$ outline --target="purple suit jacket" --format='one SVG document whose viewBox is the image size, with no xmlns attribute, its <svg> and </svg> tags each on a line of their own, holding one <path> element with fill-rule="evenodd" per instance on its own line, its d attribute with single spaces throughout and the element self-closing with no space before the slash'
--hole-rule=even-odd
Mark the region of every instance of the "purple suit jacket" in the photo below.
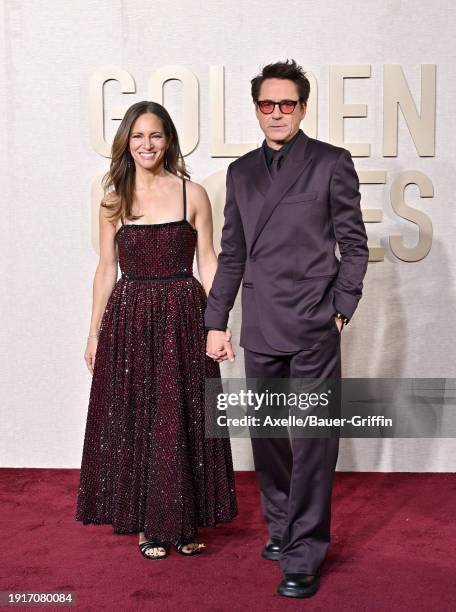
<svg viewBox="0 0 456 612">
<path fill-rule="evenodd" d="M 225 328 L 242 279 L 242 318 L 240 346 L 263 353 L 268 346 L 278 352 L 293 352 L 317 346 L 334 323 L 333 316 L 338 310 L 351 319 L 360 298 L 368 260 L 367 238 L 360 208 L 359 182 L 350 154 L 347 150 L 310 138 L 301 131 L 286 157 L 276 179 L 272 181 L 262 148 L 250 152 L 230 164 L 227 171 L 225 217 L 217 270 L 209 296 L 205 316 L 206 327 Z M 340 260 L 335 255 L 336 242 L 339 246 Z"/>
</svg>

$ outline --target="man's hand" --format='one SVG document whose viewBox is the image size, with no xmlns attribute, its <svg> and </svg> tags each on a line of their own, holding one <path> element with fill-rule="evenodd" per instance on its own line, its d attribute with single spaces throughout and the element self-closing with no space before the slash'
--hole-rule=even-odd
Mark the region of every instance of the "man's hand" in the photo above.
<svg viewBox="0 0 456 612">
<path fill-rule="evenodd" d="M 207 340 L 206 355 L 220 363 L 221 362 L 227 360 L 233 362 L 235 359 L 231 344 L 231 332 L 228 327 L 225 332 L 216 330 L 210 330 L 208 333 Z"/>
</svg>

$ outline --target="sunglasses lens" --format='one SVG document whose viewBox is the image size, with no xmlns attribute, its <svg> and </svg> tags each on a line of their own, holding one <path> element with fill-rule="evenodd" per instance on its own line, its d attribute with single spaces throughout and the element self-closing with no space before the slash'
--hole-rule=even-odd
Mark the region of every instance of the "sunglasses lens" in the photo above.
<svg viewBox="0 0 456 612">
<path fill-rule="evenodd" d="M 273 112 L 273 110 L 274 106 L 272 102 L 268 101 L 260 101 L 258 104 L 260 111 L 266 114 L 269 114 Z"/>
<path fill-rule="evenodd" d="M 291 114 L 293 111 L 295 107 L 295 104 L 292 102 L 284 102 L 280 104 L 280 108 L 283 113 L 286 114 Z"/>
</svg>

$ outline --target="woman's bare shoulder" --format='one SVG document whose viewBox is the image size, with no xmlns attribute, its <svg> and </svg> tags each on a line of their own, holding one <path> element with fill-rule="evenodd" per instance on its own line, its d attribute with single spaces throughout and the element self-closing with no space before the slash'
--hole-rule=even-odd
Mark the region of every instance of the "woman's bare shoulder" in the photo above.
<svg viewBox="0 0 456 612">
<path fill-rule="evenodd" d="M 187 192 L 190 198 L 196 201 L 206 200 L 208 197 L 206 190 L 203 185 L 200 184 L 191 180 L 187 180 L 186 185 L 187 183 Z"/>
</svg>

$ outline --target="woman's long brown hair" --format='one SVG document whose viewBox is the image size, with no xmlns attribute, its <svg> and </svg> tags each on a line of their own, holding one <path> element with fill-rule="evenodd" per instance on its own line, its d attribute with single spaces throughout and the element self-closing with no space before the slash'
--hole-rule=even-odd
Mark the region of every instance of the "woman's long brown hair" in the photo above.
<svg viewBox="0 0 456 612">
<path fill-rule="evenodd" d="M 165 169 L 177 176 L 190 178 L 181 153 L 176 129 L 170 115 L 162 105 L 151 101 L 143 101 L 134 104 L 128 108 L 120 124 L 113 141 L 111 153 L 111 161 L 110 168 L 103 178 L 102 183 L 105 195 L 100 205 L 113 212 L 109 219 L 115 226 L 120 216 L 132 220 L 140 219 L 142 215 L 132 215 L 135 183 L 135 165 L 129 149 L 129 141 L 132 127 L 137 118 L 145 113 L 151 113 L 157 116 L 161 121 L 168 145 L 165 157 Z M 110 194 L 116 194 L 113 198 Z"/>
</svg>

